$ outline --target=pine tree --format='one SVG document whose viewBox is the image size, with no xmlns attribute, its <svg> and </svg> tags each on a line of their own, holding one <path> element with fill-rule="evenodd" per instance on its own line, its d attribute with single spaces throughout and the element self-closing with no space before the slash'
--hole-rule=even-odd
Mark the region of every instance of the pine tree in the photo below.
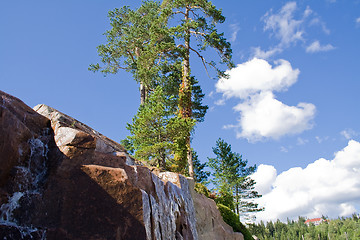
<svg viewBox="0 0 360 240">
<path fill-rule="evenodd" d="M 213 183 L 217 188 L 221 196 L 226 198 L 229 193 L 233 203 L 233 208 L 238 214 L 242 213 L 245 217 L 248 213 L 261 211 L 264 209 L 259 207 L 257 203 L 252 202 L 253 199 L 261 197 L 254 189 L 255 181 L 248 176 L 256 171 L 256 166 L 247 166 L 248 160 L 243 160 L 241 155 L 233 152 L 230 145 L 220 138 L 216 141 L 216 147 L 213 148 L 213 151 L 216 156 L 215 158 L 209 158 L 208 166 L 214 170 L 214 178 Z"/>
<path fill-rule="evenodd" d="M 170 54 L 171 50 L 175 48 L 174 38 L 168 35 L 167 27 L 161 15 L 160 6 L 159 2 L 149 1 L 144 1 L 142 5 L 137 9 L 133 10 L 126 6 L 109 12 L 108 16 L 110 20 L 111 28 L 105 34 L 107 38 L 107 44 L 98 45 L 98 53 L 101 58 L 102 66 L 99 63 L 90 65 L 89 70 L 94 71 L 100 71 L 106 74 L 110 73 L 114 74 L 122 69 L 132 73 L 135 79 L 140 85 L 140 101 L 142 105 L 145 102 L 150 90 L 155 88 L 154 85 L 164 64 L 168 65 L 176 60 L 176 54 Z"/>
<path fill-rule="evenodd" d="M 194 126 L 194 122 L 186 122 L 177 116 L 174 116 L 173 112 L 168 108 L 170 99 L 163 93 L 162 87 L 157 87 L 154 92 L 150 95 L 145 103 L 141 105 L 137 113 L 133 119 L 132 124 L 128 124 L 127 128 L 131 134 L 126 140 L 127 144 L 131 145 L 134 150 L 134 157 L 144 161 L 148 161 L 150 165 L 159 167 L 164 170 L 169 170 L 174 167 L 170 165 L 174 160 L 174 155 L 180 150 L 178 150 L 181 140 L 186 138 L 182 133 L 185 133 Z M 184 168 L 185 163 L 175 163 L 179 171 Z"/>
<path fill-rule="evenodd" d="M 195 182 L 200 183 L 206 184 L 207 180 L 211 173 L 203 169 L 208 165 L 205 163 L 201 163 L 196 152 L 193 149 L 192 157 L 193 155 L 194 171 L 194 178 Z"/>
<path fill-rule="evenodd" d="M 158 2 L 150 1 L 144 1 L 140 7 L 134 10 L 127 6 L 109 12 L 109 16 L 111 29 L 105 33 L 108 43 L 98 46 L 98 52 L 101 58 L 102 64 L 91 64 L 89 70 L 96 71 L 100 71 L 106 74 L 110 73 L 114 74 L 123 69 L 132 73 L 135 79 L 140 85 L 140 101 L 141 105 L 145 104 L 150 96 L 159 85 L 162 89 L 162 93 L 167 99 L 163 108 L 166 108 L 166 117 L 169 121 L 159 124 L 153 126 L 159 127 L 158 132 L 163 132 L 166 128 L 163 124 L 169 124 L 167 131 L 174 129 L 177 131 L 186 131 L 187 136 L 193 131 L 194 119 L 198 121 L 203 121 L 206 111 L 208 107 L 202 104 L 202 100 L 204 95 L 194 76 L 190 77 L 192 87 L 192 107 L 193 117 L 180 120 L 174 116 L 178 109 L 179 89 L 182 76 L 181 54 L 175 44 L 175 37 L 173 33 L 167 25 L 168 16 L 162 12 L 163 9 Z M 163 140 L 163 146 L 158 148 L 166 155 L 171 154 L 161 159 L 169 158 L 169 165 L 178 172 L 183 172 L 188 169 L 188 165 L 183 163 L 187 156 L 187 138 L 184 139 L 182 132 L 176 132 L 177 137 L 173 137 L 172 144 L 166 144 Z M 144 140 L 142 136 L 141 132 L 146 132 L 146 129 L 140 129 L 139 126 L 134 126 L 134 121 L 133 124 L 129 124 L 128 129 L 133 132 L 131 137 L 122 141 L 128 151 L 142 158 L 150 157 L 150 153 L 145 157 L 146 153 L 141 153 L 147 149 L 144 144 L 139 144 L 140 139 Z M 139 117 L 141 114 L 141 119 L 153 119 L 153 115 L 146 118 L 145 114 L 150 114 L 148 106 L 139 110 L 136 122 L 140 121 Z M 155 147 L 150 149 L 152 152 Z M 135 140 L 138 136 L 139 140 Z"/>
<path fill-rule="evenodd" d="M 167 19 L 169 26 L 173 21 L 178 22 L 169 29 L 173 36 L 175 36 L 178 44 L 178 51 L 182 60 L 182 81 L 179 90 L 179 113 L 181 117 L 185 119 L 192 118 L 192 89 L 190 69 L 190 52 L 194 53 L 200 58 L 206 69 L 209 65 L 214 68 L 219 76 L 225 76 L 224 72 L 217 68 L 214 61 L 207 61 L 202 52 L 209 47 L 216 50 L 220 57 L 220 63 L 226 63 L 230 69 L 233 65 L 231 60 L 232 54 L 230 43 L 226 41 L 222 33 L 217 33 L 216 24 L 225 22 L 225 18 L 222 14 L 221 10 L 219 10 L 210 2 L 206 0 L 164 0 L 161 5 L 163 14 Z M 194 172 L 193 168 L 190 132 L 187 137 L 187 156 L 189 172 L 190 177 L 194 177 Z M 197 41 L 197 47 L 191 46 L 191 38 Z"/>
</svg>

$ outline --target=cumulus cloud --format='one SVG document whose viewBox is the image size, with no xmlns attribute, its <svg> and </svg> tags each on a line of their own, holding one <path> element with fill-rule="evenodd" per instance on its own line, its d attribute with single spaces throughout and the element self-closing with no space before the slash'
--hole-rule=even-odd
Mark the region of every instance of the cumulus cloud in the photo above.
<svg viewBox="0 0 360 240">
<path fill-rule="evenodd" d="M 258 141 L 264 138 L 269 138 L 278 139 L 285 135 L 300 133 L 308 129 L 312 128 L 312 123 L 311 123 L 315 113 L 315 106 L 312 104 L 304 103 L 300 103 L 296 106 L 288 106 L 277 100 L 271 92 L 262 92 L 259 94 L 255 95 L 248 100 L 234 107 L 234 109 L 241 112 L 240 124 L 243 131 L 237 133 L 237 137 L 242 137 L 247 139 L 250 141 Z"/>
<path fill-rule="evenodd" d="M 360 17 L 356 19 L 356 23 L 359 24 L 360 24 Z"/>
<path fill-rule="evenodd" d="M 255 58 L 242 64 L 238 64 L 236 67 L 226 72 L 231 77 L 228 79 L 220 79 L 216 84 L 216 88 L 217 92 L 221 92 L 226 98 L 237 97 L 243 99 L 247 98 L 253 94 L 265 91 L 284 91 L 296 82 L 300 71 L 297 69 L 293 69 L 290 63 L 284 60 L 279 60 L 275 62 L 275 67 L 273 67 L 265 60 Z"/>
<path fill-rule="evenodd" d="M 264 195 L 267 194 L 272 191 L 272 186 L 273 182 L 275 182 L 277 175 L 277 170 L 273 166 L 261 164 L 262 165 L 258 166 L 257 171 L 250 177 L 255 180 L 256 180 L 256 190 L 260 193 Z"/>
<path fill-rule="evenodd" d="M 335 49 L 335 47 L 330 44 L 325 45 L 321 45 L 319 41 L 315 40 L 317 41 L 315 41 L 306 48 L 306 52 L 310 53 L 323 52 L 329 51 Z"/>
<path fill-rule="evenodd" d="M 360 205 L 360 143 L 351 139 L 345 148 L 335 154 L 334 159 L 328 160 L 321 158 L 310 164 L 305 168 L 292 168 L 276 176 L 276 170 L 273 166 L 265 165 L 260 165 L 257 171 L 251 177 L 257 182 L 256 189 L 263 197 L 257 200 L 260 205 L 265 207 L 265 211 L 257 214 L 257 220 L 286 220 L 286 218 L 295 219 L 299 216 L 303 216 L 311 218 L 326 215 L 330 217 L 347 216 L 359 210 L 355 207 Z M 264 180 L 261 176 L 265 176 Z"/>
<path fill-rule="evenodd" d="M 300 71 L 297 69 L 293 69 L 291 65 L 288 61 L 282 60 L 275 61 L 274 66 L 270 65 L 266 60 L 255 58 L 238 66 L 226 73 L 230 74 L 228 79 L 220 79 L 216 84 L 216 91 L 223 94 L 223 99 L 237 98 L 242 101 L 234 107 L 234 110 L 240 113 L 240 118 L 238 124 L 225 126 L 231 128 L 235 129 L 238 138 L 246 138 L 250 142 L 258 141 L 269 138 L 278 139 L 284 135 L 300 133 L 312 127 L 312 122 L 315 112 L 315 105 L 307 103 L 300 103 L 296 106 L 289 106 L 276 99 L 273 92 L 285 91 L 297 81 Z"/>
</svg>

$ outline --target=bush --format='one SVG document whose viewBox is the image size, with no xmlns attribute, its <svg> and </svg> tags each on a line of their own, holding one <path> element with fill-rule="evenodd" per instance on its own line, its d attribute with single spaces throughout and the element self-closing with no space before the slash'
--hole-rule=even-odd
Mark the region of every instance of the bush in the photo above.
<svg viewBox="0 0 360 240">
<path fill-rule="evenodd" d="M 211 193 L 204 184 L 200 183 L 197 183 L 196 181 L 194 188 L 195 191 L 199 193 L 204 195 L 209 198 Z"/>
<path fill-rule="evenodd" d="M 218 194 L 214 200 L 215 200 L 216 204 L 221 204 L 229 208 L 231 209 L 229 210 L 234 210 L 235 208 L 234 202 L 234 198 L 232 194 L 230 192 L 226 191 L 220 190 L 219 194 Z"/>
<path fill-rule="evenodd" d="M 233 228 L 234 232 L 240 232 L 243 234 L 244 238 L 244 240 L 254 240 L 251 234 L 245 226 L 240 222 L 239 217 L 238 215 L 233 212 L 232 212 L 230 208 L 222 204 L 217 204 L 217 206 L 222 216 L 224 221 Z"/>
</svg>

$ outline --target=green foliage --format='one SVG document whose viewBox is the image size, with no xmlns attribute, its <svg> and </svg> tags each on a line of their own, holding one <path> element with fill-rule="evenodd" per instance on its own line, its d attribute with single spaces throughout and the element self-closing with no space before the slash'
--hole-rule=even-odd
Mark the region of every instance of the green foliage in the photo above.
<svg viewBox="0 0 360 240">
<path fill-rule="evenodd" d="M 196 181 L 194 188 L 195 191 L 199 193 L 204 195 L 209 198 L 211 193 L 209 189 L 208 191 L 208 189 L 204 184 L 197 182 Z"/>
<path fill-rule="evenodd" d="M 182 66 L 181 61 L 177 61 L 170 65 L 163 65 L 162 68 L 160 78 L 156 84 L 162 86 L 164 91 L 167 95 L 172 96 L 171 103 L 170 101 L 171 108 L 174 112 L 178 111 L 179 95 L 179 90 L 182 80 Z M 202 90 L 197 79 L 193 76 L 190 77 L 191 88 L 192 94 L 191 92 L 192 99 L 191 97 L 192 104 L 191 106 L 192 110 L 192 114 L 191 118 L 196 120 L 198 122 L 203 122 L 205 116 L 209 106 L 203 104 L 202 102 L 205 95 Z"/>
<path fill-rule="evenodd" d="M 312 224 L 308 225 L 305 224 L 305 218 L 299 217 L 297 221 L 292 221 L 288 220 L 286 224 L 278 220 L 275 222 L 269 221 L 266 225 L 262 222 L 255 224 L 249 225 L 249 231 L 260 239 L 286 239 L 308 239 L 321 240 L 336 239 L 353 240 L 360 239 L 360 221 L 358 215 L 354 214 L 353 217 L 347 218 L 340 218 L 326 221 L 317 226 Z"/>
<path fill-rule="evenodd" d="M 96 71 L 100 71 L 105 74 L 112 73 L 116 73 L 121 69 L 132 72 L 136 81 L 143 83 L 148 89 L 152 86 L 158 75 L 161 68 L 162 64 L 169 64 L 170 58 L 166 58 L 164 53 L 170 50 L 174 47 L 174 41 L 168 34 L 166 25 L 161 17 L 160 6 L 158 2 L 150 1 L 144 1 L 142 5 L 137 9 L 133 10 L 126 6 L 109 12 L 108 16 L 110 20 L 111 29 L 106 32 L 107 44 L 98 46 L 98 53 L 101 58 L 102 66 L 99 64 L 91 64 L 89 70 Z"/>
<path fill-rule="evenodd" d="M 231 209 L 224 205 L 219 203 L 217 206 L 223 218 L 224 222 L 225 222 L 232 227 L 235 232 L 240 232 L 244 235 L 244 239 L 247 240 L 253 240 L 253 238 L 251 234 L 245 226 L 240 222 L 239 217 L 239 216 L 232 211 L 231 210 Z"/>
<path fill-rule="evenodd" d="M 163 14 L 165 17 L 169 19 L 170 30 L 175 37 L 180 47 L 178 51 L 185 59 L 189 53 L 189 50 L 195 53 L 201 60 L 205 66 L 209 66 L 215 69 L 219 76 L 225 76 L 224 72 L 217 67 L 215 61 L 207 61 L 201 53 L 209 48 L 210 48 L 216 51 L 220 58 L 220 63 L 227 64 L 228 68 L 232 68 L 234 65 L 232 62 L 232 52 L 230 43 L 225 38 L 223 33 L 219 33 L 216 27 L 218 23 L 224 23 L 225 18 L 222 14 L 222 10 L 216 8 L 209 0 L 164 0 L 161 5 Z M 197 44 L 193 47 L 191 46 L 187 47 L 186 41 L 193 37 Z"/>
<path fill-rule="evenodd" d="M 126 147 L 134 150 L 134 157 L 140 160 L 147 161 L 153 166 L 157 166 L 163 169 L 170 170 L 171 168 L 171 162 L 174 162 L 174 156 L 177 154 L 181 154 L 181 151 L 186 151 L 186 146 L 184 146 L 183 139 L 185 139 L 184 133 L 191 131 L 191 129 L 194 125 L 194 121 L 185 121 L 185 120 L 173 115 L 173 112 L 169 110 L 167 102 L 170 100 L 164 95 L 161 87 L 157 87 L 147 100 L 145 104 L 141 105 L 137 113 L 133 119 L 132 124 L 128 124 L 127 128 L 131 134 L 124 142 Z M 181 163 L 176 163 L 180 168 L 184 168 Z"/>
<path fill-rule="evenodd" d="M 241 155 L 232 151 L 231 146 L 219 137 L 216 143 L 216 147 L 213 148 L 213 151 L 216 156 L 215 158 L 208 158 L 209 160 L 208 166 L 213 169 L 213 177 L 214 175 L 213 183 L 220 196 L 218 201 L 222 201 L 227 206 L 234 210 L 239 214 L 242 213 L 242 216 L 247 216 L 247 213 L 261 211 L 264 209 L 259 207 L 258 205 L 250 200 L 261 197 L 254 189 L 255 181 L 248 176 L 256 170 L 256 166 L 247 166 L 247 160 L 243 160 Z"/>
<path fill-rule="evenodd" d="M 89 71 L 100 71 L 105 74 L 114 74 L 121 70 L 125 70 L 132 73 L 134 78 L 140 85 L 141 105 L 145 104 L 150 96 L 156 92 L 157 87 L 161 87 L 164 100 L 157 105 L 153 101 L 145 106 L 141 106 L 132 123 L 127 126 L 132 136 L 122 141 L 128 151 L 140 159 L 147 160 L 153 165 L 183 173 L 188 167 L 186 162 L 189 146 L 189 140 L 195 123 L 194 118 L 199 122 L 203 121 L 208 107 L 201 103 L 204 95 L 195 77 L 189 77 L 191 86 L 189 96 L 191 117 L 187 120 L 175 116 L 179 113 L 178 104 L 181 98 L 179 92 L 183 75 L 182 68 L 182 50 L 177 46 L 176 37 L 168 24 L 168 16 L 165 9 L 158 2 L 152 1 L 144 1 L 138 9 L 132 9 L 127 6 L 108 12 L 111 28 L 105 34 L 108 43 L 98 46 L 98 53 L 101 59 L 101 64 L 90 64 Z M 169 141 L 168 134 L 175 133 Z M 151 119 L 156 121 L 151 125 Z"/>
<path fill-rule="evenodd" d="M 232 52 L 229 41 L 228 43 L 221 33 L 217 33 L 216 24 L 224 22 L 225 18 L 221 13 L 221 10 L 217 10 L 213 4 L 206 0 L 164 0 L 161 5 L 162 15 L 168 24 L 170 34 L 174 39 L 177 45 L 173 52 L 177 52 L 182 64 L 181 83 L 178 96 L 178 105 L 179 115 L 183 118 L 191 118 L 194 116 L 192 112 L 194 101 L 192 96 L 193 86 L 191 82 L 190 52 L 194 53 L 199 57 L 207 71 L 208 66 L 214 68 L 219 76 L 225 76 L 224 71 L 217 68 L 214 61 L 207 61 L 202 52 L 206 50 L 210 47 L 216 51 L 220 57 L 220 63 L 226 63 L 230 69 L 233 65 L 231 60 L 232 56 Z M 191 137 L 188 133 L 187 140 L 187 156 L 190 176 L 194 177 L 193 165 L 191 151 Z M 198 43 L 194 46 L 191 44 L 194 39 Z"/>
<path fill-rule="evenodd" d="M 193 158 L 194 172 L 194 178 L 195 182 L 199 183 L 203 183 L 206 184 L 207 182 L 208 177 L 210 176 L 210 172 L 203 169 L 208 165 L 205 163 L 201 163 L 196 152 L 193 150 L 192 154 Z"/>
<path fill-rule="evenodd" d="M 214 199 L 217 204 L 221 204 L 227 207 L 233 211 L 235 210 L 234 198 L 231 192 L 228 191 L 228 189 L 220 189 L 218 194 L 215 199 Z"/>
</svg>

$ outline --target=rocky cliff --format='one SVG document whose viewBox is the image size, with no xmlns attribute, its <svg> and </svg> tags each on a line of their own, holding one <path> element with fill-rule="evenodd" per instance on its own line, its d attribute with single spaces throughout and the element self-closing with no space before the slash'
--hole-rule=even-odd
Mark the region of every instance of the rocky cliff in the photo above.
<svg viewBox="0 0 360 240">
<path fill-rule="evenodd" d="M 16 98 L 0 91 L 0 239 L 144 239 L 148 240 L 159 239 L 244 239 L 240 233 L 234 233 L 231 228 L 223 222 L 214 202 L 193 191 L 193 181 L 175 173 L 153 171 L 130 157 L 122 146 L 74 119 L 46 105 L 39 105 L 32 109 Z"/>
</svg>

